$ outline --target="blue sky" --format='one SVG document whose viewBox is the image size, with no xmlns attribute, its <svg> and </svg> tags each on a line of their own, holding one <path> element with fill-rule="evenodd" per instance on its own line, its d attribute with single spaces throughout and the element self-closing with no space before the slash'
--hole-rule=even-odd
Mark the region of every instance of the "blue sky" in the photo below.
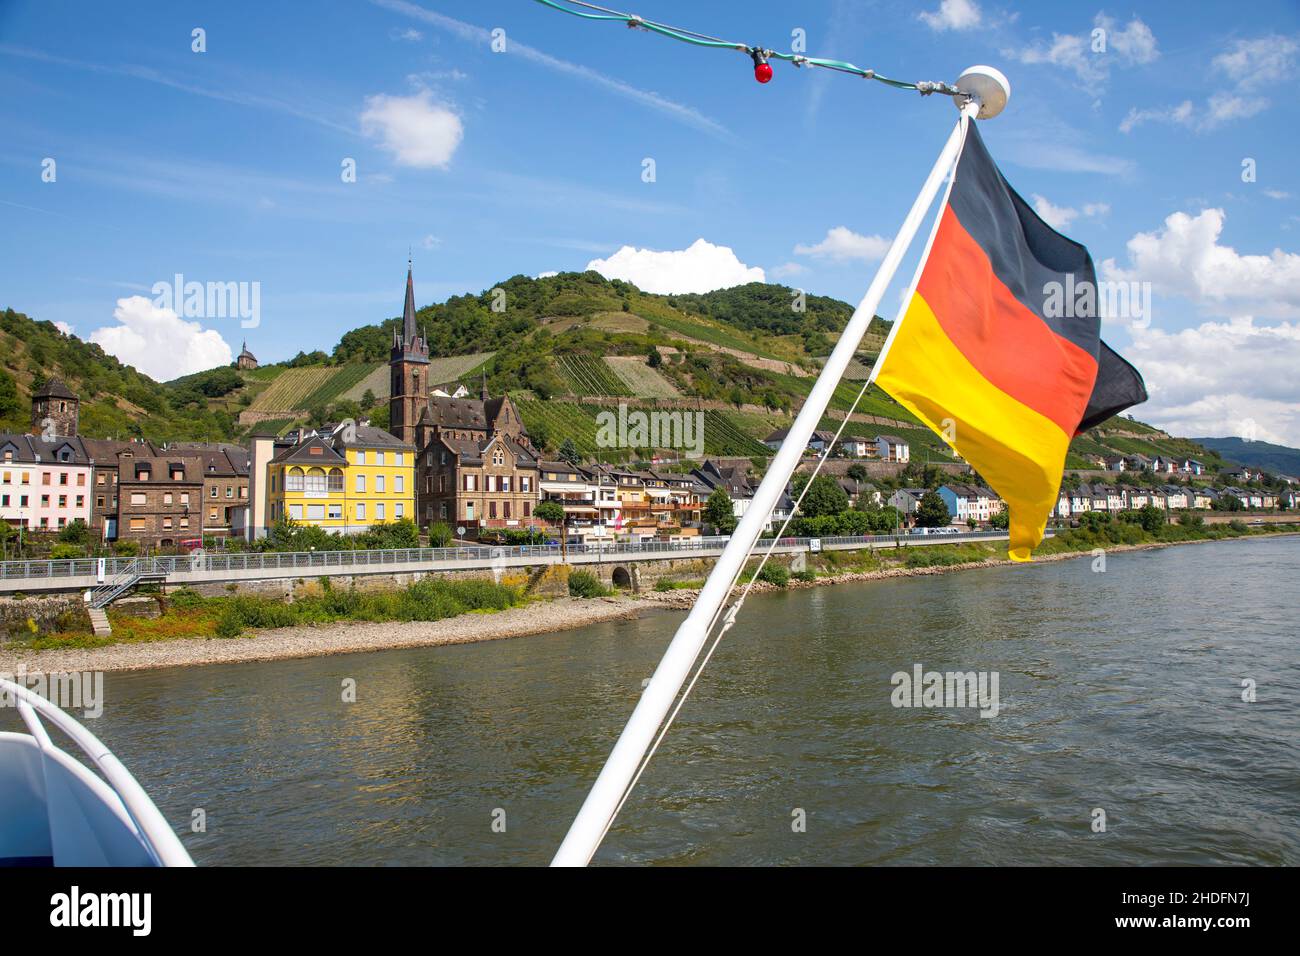
<svg viewBox="0 0 1300 956">
<path fill-rule="evenodd" d="M 616 24 L 583 22 L 528 0 L 332 0 L 317 4 L 42 3 L 11 0 L 0 4 L 0 262 L 0 303 L 63 325 L 163 379 L 221 359 L 244 338 L 264 362 L 335 344 L 342 331 L 398 313 L 408 248 L 413 250 L 419 303 L 482 290 L 513 274 L 600 267 L 650 287 L 681 288 L 762 276 L 856 303 L 955 117 L 951 103 L 840 75 L 776 64 L 773 82 L 759 86 L 742 54 L 698 49 Z M 1121 9 L 1072 3 L 996 4 L 982 0 L 697 3 L 651 0 L 635 12 L 714 35 L 788 50 L 794 28 L 805 31 L 808 54 L 841 58 L 901 79 L 954 79 L 965 65 L 990 62 L 1011 78 L 1012 105 L 981 130 L 1009 179 L 1053 223 L 1089 246 L 1104 276 L 1153 284 L 1149 320 L 1110 322 L 1104 334 L 1146 373 L 1153 399 L 1136 414 L 1185 434 L 1239 434 L 1300 445 L 1300 187 L 1294 107 L 1284 86 L 1296 80 L 1300 18 L 1294 1 L 1241 5 L 1143 1 Z M 188 280 L 259 283 L 260 324 L 247 329 L 235 318 L 178 319 L 139 299 L 179 272 Z M 899 305 L 901 278 L 881 309 L 892 317 Z M 206 51 L 193 52 L 193 29 L 205 30 Z M 492 52 L 492 30 L 504 30 L 505 52 Z M 356 182 L 343 182 L 343 163 L 355 160 Z M 643 181 L 644 160 L 654 160 L 654 182 Z"/>
</svg>

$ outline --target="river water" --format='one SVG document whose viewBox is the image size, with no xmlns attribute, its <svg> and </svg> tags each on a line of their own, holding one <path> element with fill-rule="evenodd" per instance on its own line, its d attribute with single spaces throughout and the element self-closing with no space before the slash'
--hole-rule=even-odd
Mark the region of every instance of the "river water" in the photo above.
<svg viewBox="0 0 1300 956">
<path fill-rule="evenodd" d="M 1090 558 L 753 596 L 596 857 L 599 863 L 798 864 L 1300 864 L 1300 655 L 1297 651 L 1300 538 L 1275 538 L 1114 554 L 1098 574 Z M 199 864 L 543 864 L 553 852 L 682 615 L 656 611 L 640 619 L 524 639 L 291 661 L 107 674 L 105 715 L 90 724 L 151 792 Z M 893 673 L 927 670 L 997 672 L 1000 709 L 991 719 L 972 709 L 893 707 Z M 206 832 L 188 832 L 197 808 L 205 816 Z M 348 679 L 356 681 L 356 703 L 341 699 Z M 1256 700 L 1243 702 L 1243 680 L 1254 681 Z"/>
</svg>

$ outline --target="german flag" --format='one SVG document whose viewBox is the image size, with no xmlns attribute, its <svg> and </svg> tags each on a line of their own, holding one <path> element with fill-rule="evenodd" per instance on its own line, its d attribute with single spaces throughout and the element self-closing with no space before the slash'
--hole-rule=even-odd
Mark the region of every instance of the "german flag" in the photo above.
<svg viewBox="0 0 1300 956">
<path fill-rule="evenodd" d="M 1068 446 L 1072 436 L 1147 398 L 1140 374 L 1100 339 L 1095 268 L 1086 248 L 1051 229 L 1009 185 L 996 166 L 972 122 L 955 171 L 955 177 L 913 295 L 880 360 L 877 383 L 949 443 L 1007 502 L 1010 512 L 1010 557 L 1025 562 L 1042 540 L 1046 522 L 1056 503 Z M 1091 289 L 1077 309 L 1071 293 Z"/>
</svg>

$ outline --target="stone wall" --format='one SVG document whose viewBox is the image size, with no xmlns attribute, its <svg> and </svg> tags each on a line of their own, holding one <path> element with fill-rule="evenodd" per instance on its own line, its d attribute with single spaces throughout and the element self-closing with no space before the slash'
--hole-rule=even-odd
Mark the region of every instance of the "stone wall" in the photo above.
<svg viewBox="0 0 1300 956">
<path fill-rule="evenodd" d="M 17 639 L 29 639 L 39 634 L 57 630 L 91 630 L 82 595 L 78 593 L 24 598 L 0 598 L 0 643 Z"/>
</svg>

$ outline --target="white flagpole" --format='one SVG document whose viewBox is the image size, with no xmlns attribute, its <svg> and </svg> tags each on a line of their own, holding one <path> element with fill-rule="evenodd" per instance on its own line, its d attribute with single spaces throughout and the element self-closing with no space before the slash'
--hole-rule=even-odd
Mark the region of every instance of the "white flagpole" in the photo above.
<svg viewBox="0 0 1300 956">
<path fill-rule="evenodd" d="M 981 110 L 978 99 L 968 100 L 961 108 L 961 115 L 886 255 L 867 292 L 848 323 L 744 515 L 706 581 L 693 608 L 676 633 L 551 863 L 555 866 L 585 866 L 596 851 L 645 754 L 697 660 L 715 618 L 789 480 L 872 319 L 885 292 L 934 199 L 958 156 L 967 122 Z"/>
</svg>

